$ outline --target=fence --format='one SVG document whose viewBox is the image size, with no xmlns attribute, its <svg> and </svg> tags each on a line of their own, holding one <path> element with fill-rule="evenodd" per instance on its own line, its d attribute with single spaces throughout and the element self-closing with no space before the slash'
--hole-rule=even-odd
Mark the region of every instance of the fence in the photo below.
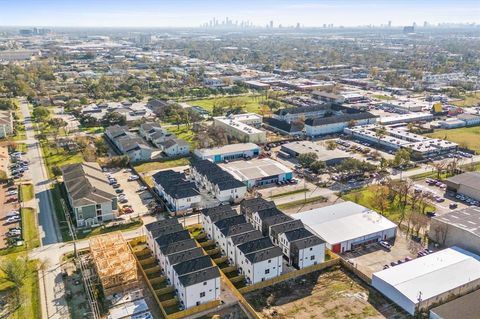
<svg viewBox="0 0 480 319">
<path fill-rule="evenodd" d="M 288 280 L 298 277 L 302 276 L 309 273 L 325 269 L 340 264 L 340 258 L 334 258 L 336 259 L 331 259 L 323 263 L 311 266 L 298 270 L 286 273 L 274 278 L 244 287 L 239 289 L 240 294 L 245 294 L 249 292 L 267 287 Z"/>
<path fill-rule="evenodd" d="M 347 261 L 342 258 L 341 257 L 340 262 L 341 266 L 345 268 L 353 273 L 370 286 L 371 286 L 372 279 L 370 278 L 359 270 L 353 265 Z"/>
</svg>

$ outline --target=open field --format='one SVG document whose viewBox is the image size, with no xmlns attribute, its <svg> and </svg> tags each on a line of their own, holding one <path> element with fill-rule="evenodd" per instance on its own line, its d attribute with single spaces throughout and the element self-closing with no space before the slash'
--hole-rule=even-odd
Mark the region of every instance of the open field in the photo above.
<svg viewBox="0 0 480 319">
<path fill-rule="evenodd" d="M 171 126 L 166 128 L 168 131 L 173 133 L 177 136 L 176 137 L 184 140 L 190 144 L 190 148 L 192 149 L 196 147 L 196 142 L 194 139 L 194 133 L 191 128 L 192 127 L 187 127 L 187 125 L 180 125 L 178 126 Z"/>
<path fill-rule="evenodd" d="M 437 130 L 433 133 L 427 135 L 431 137 L 436 138 L 448 140 L 459 144 L 460 146 L 465 147 L 474 151 L 477 153 L 480 153 L 480 125 L 475 127 L 469 127 L 461 128 L 446 130 Z"/>
<path fill-rule="evenodd" d="M 155 170 L 160 170 L 178 166 L 190 165 L 190 158 L 186 157 L 184 158 L 175 159 L 161 162 L 151 162 L 140 164 L 135 166 L 135 170 L 139 173 L 143 173 Z"/>
<path fill-rule="evenodd" d="M 20 298 L 26 302 L 20 302 L 20 306 L 12 312 L 8 318 L 15 319 L 23 319 L 27 318 L 32 319 L 37 319 L 41 318 L 40 301 L 40 295 L 39 284 L 37 274 L 37 260 L 26 262 L 26 275 L 22 281 L 23 284 L 20 290 Z M 13 287 L 12 283 L 5 278 L 5 274 L 0 272 L 0 297 L 4 294 L 10 292 L 7 290 Z M 13 254 L 6 257 L 2 257 L 2 261 L 6 258 L 15 258 L 19 256 L 18 254 Z"/>
<path fill-rule="evenodd" d="M 70 153 L 61 148 L 54 148 L 50 147 L 49 142 L 45 141 L 40 142 L 44 160 L 47 167 L 47 172 L 49 177 L 52 178 L 54 175 L 54 168 L 56 167 L 60 168 L 62 166 L 67 164 L 80 163 L 84 161 L 81 152 L 76 152 Z"/>
<path fill-rule="evenodd" d="M 467 107 L 476 106 L 480 104 L 480 92 L 474 92 L 476 93 L 471 93 L 464 96 L 462 100 L 452 102 L 453 105 L 460 107 Z"/>
<path fill-rule="evenodd" d="M 21 200 L 24 202 L 31 200 L 34 196 L 33 185 L 31 184 L 21 184 L 20 186 Z"/>
<path fill-rule="evenodd" d="M 321 202 L 326 202 L 327 200 L 325 197 L 321 196 L 313 196 L 315 197 L 310 197 L 305 200 L 300 200 L 294 201 L 287 203 L 278 205 L 277 208 L 281 210 L 284 210 L 307 204 L 309 204 Z M 284 195 L 287 196 L 289 195 Z"/>
<path fill-rule="evenodd" d="M 40 242 L 36 220 L 36 213 L 35 209 L 31 208 L 21 208 L 22 222 L 22 226 L 23 238 L 25 242 L 29 249 L 35 248 L 40 246 Z"/>
<path fill-rule="evenodd" d="M 194 106 L 199 106 L 203 108 L 209 112 L 212 112 L 214 105 L 223 106 L 229 105 L 229 103 L 232 103 L 234 99 L 239 105 L 243 107 L 244 111 L 249 112 L 258 113 L 260 108 L 260 102 L 265 101 L 265 96 L 255 95 L 249 96 L 227 97 L 214 98 L 210 99 L 204 99 L 189 101 L 187 101 L 188 104 Z"/>
<path fill-rule="evenodd" d="M 282 319 L 295 318 L 323 319 L 328 318 L 395 318 L 396 310 L 379 293 L 369 289 L 362 281 L 335 267 L 323 271 L 319 271 L 246 294 L 245 298 L 263 318 L 278 318 Z M 272 307 L 266 307 L 268 298 L 271 303 Z M 401 314 L 396 318 L 402 318 Z"/>
</svg>

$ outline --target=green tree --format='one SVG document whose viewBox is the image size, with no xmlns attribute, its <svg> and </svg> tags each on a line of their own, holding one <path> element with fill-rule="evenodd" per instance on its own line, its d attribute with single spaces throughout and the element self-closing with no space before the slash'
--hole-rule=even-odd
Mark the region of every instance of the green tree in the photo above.
<svg viewBox="0 0 480 319">
<path fill-rule="evenodd" d="M 298 158 L 299 163 L 304 167 L 308 167 L 318 159 L 318 155 L 316 153 L 310 152 L 311 153 L 307 153 L 299 155 Z"/>
<path fill-rule="evenodd" d="M 101 120 L 102 125 L 108 127 L 106 126 L 120 125 L 122 126 L 126 124 L 126 116 L 117 112 L 109 112 L 103 116 Z"/>
</svg>

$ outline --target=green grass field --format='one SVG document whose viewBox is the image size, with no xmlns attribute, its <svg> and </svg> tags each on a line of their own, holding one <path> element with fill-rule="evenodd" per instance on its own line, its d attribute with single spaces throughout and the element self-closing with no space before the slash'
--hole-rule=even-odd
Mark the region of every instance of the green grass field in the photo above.
<svg viewBox="0 0 480 319">
<path fill-rule="evenodd" d="M 190 163 L 190 159 L 188 158 L 179 158 L 181 159 L 177 159 L 161 162 L 151 162 L 145 163 L 138 165 L 135 166 L 135 170 L 139 173 L 143 173 L 151 171 L 159 170 L 164 169 L 180 166 L 189 165 Z"/>
<path fill-rule="evenodd" d="M 23 281 L 23 285 L 20 291 L 21 298 L 25 301 L 21 303 L 19 307 L 7 318 L 12 319 L 41 319 L 40 298 L 40 294 L 37 270 L 37 260 L 27 261 L 27 274 Z M 4 291 L 13 287 L 13 284 L 4 278 L 4 274 L 0 272 L 0 291 Z M 18 254 L 13 254 L 3 258 L 14 258 L 18 257 Z"/>
<path fill-rule="evenodd" d="M 192 127 L 187 127 L 187 125 L 180 125 L 179 127 L 175 126 L 171 126 L 166 128 L 168 131 L 173 133 L 177 136 L 176 137 L 184 140 L 190 144 L 190 148 L 192 149 L 196 147 L 196 142 L 194 139 L 194 134 L 191 128 Z"/>
<path fill-rule="evenodd" d="M 82 155 L 80 152 L 70 154 L 63 149 L 59 148 L 51 148 L 48 142 L 42 140 L 41 145 L 42 151 L 44 156 L 43 157 L 48 171 L 48 175 L 50 178 L 54 177 L 53 170 L 54 166 L 60 167 L 67 164 L 79 163 L 84 162 Z"/>
<path fill-rule="evenodd" d="M 284 209 L 288 209 L 296 207 L 305 205 L 306 204 L 310 204 L 327 201 L 327 199 L 325 197 L 321 196 L 314 196 L 316 197 L 312 197 L 305 199 L 307 200 L 300 200 L 294 201 L 287 203 L 278 205 L 277 208 L 281 210 Z"/>
<path fill-rule="evenodd" d="M 451 103 L 454 105 L 460 107 L 469 107 L 476 106 L 480 104 L 480 92 L 474 92 L 476 93 L 472 93 L 465 95 L 461 101 L 457 101 Z"/>
<path fill-rule="evenodd" d="M 22 227 L 23 237 L 29 249 L 35 248 L 40 246 L 40 242 L 38 230 L 36 223 L 36 213 L 35 209 L 31 208 L 21 208 L 22 220 Z"/>
<path fill-rule="evenodd" d="M 28 201 L 32 199 L 33 199 L 34 195 L 33 185 L 31 184 L 24 184 L 20 185 L 21 200 L 24 202 Z"/>
<path fill-rule="evenodd" d="M 474 151 L 477 153 L 480 153 L 480 125 L 475 127 L 471 127 L 461 128 L 446 130 L 438 130 L 433 133 L 427 135 L 434 138 L 445 139 L 459 144 L 460 146 L 465 147 Z"/>
<path fill-rule="evenodd" d="M 237 100 L 241 106 L 243 106 L 245 111 L 248 112 L 258 113 L 260 106 L 260 102 L 265 100 L 265 96 L 253 95 L 251 96 L 227 97 L 222 97 L 216 98 L 187 101 L 187 103 L 193 106 L 199 106 L 203 108 L 209 112 L 211 112 L 215 104 L 222 106 L 224 105 L 228 105 L 229 101 L 233 99 Z"/>
</svg>

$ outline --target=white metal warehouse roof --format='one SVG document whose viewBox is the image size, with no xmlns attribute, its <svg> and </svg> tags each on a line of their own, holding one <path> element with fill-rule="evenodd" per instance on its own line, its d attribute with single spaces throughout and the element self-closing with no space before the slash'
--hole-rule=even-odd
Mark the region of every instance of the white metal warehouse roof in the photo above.
<svg viewBox="0 0 480 319">
<path fill-rule="evenodd" d="M 195 153 L 197 153 L 202 156 L 212 156 L 216 155 L 234 153 L 248 151 L 256 149 L 260 148 L 259 147 L 259 146 L 253 143 L 239 143 L 237 144 L 229 144 L 224 146 L 212 148 L 207 148 L 199 149 L 195 150 Z"/>
<path fill-rule="evenodd" d="M 350 240 L 397 227 L 397 225 L 379 214 L 365 207 L 348 201 L 337 204 L 307 211 L 292 215 L 292 218 L 299 219 L 310 229 L 330 244 L 335 244 Z"/>
<path fill-rule="evenodd" d="M 373 274 L 373 278 L 377 277 L 393 287 L 415 304 L 418 302 L 419 295 L 421 291 L 421 299 L 425 300 L 466 284 L 480 278 L 480 257 L 476 255 L 456 247 L 452 247 L 387 269 Z"/>
</svg>

